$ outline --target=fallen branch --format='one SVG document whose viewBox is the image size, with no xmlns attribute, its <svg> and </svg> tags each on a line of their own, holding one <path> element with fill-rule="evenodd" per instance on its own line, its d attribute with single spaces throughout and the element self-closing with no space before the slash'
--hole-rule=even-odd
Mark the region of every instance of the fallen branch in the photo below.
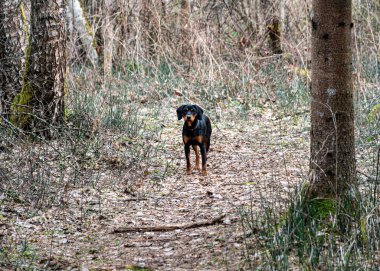
<svg viewBox="0 0 380 271">
<path fill-rule="evenodd" d="M 191 223 L 172 225 L 151 226 L 139 227 L 125 227 L 114 229 L 112 233 L 118 233 L 137 232 L 163 232 L 176 230 L 181 229 L 181 230 L 185 229 L 196 228 L 214 225 L 223 223 L 223 219 L 226 215 L 224 214 L 220 216 L 213 219 L 209 221 L 202 221 Z"/>
</svg>

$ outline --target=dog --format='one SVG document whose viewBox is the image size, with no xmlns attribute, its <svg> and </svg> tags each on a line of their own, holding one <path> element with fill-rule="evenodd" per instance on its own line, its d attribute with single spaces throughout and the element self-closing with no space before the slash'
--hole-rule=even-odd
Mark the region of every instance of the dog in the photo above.
<svg viewBox="0 0 380 271">
<path fill-rule="evenodd" d="M 186 170 L 187 174 L 192 174 L 190 159 L 190 145 L 194 149 L 196 156 L 196 163 L 194 169 L 196 170 L 200 170 L 199 163 L 200 161 L 198 145 L 199 146 L 202 160 L 202 174 L 207 176 L 207 154 L 209 150 L 212 130 L 210 120 L 207 116 L 203 114 L 203 109 L 196 105 L 185 104 L 176 109 L 178 120 L 180 120 L 183 118 L 184 122 L 182 133 L 186 160 L 187 165 Z"/>
</svg>

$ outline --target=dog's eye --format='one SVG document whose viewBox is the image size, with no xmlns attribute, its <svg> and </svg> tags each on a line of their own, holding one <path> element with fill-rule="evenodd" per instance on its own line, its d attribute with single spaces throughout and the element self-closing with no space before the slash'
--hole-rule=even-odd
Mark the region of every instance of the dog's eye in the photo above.
<svg viewBox="0 0 380 271">
<path fill-rule="evenodd" d="M 194 112 L 192 111 L 194 111 L 193 107 L 190 111 Z"/>
</svg>

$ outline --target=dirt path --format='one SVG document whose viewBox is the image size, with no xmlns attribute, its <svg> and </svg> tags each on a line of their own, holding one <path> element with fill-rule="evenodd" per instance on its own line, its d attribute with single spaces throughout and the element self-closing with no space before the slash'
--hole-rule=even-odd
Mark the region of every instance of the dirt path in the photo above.
<svg viewBox="0 0 380 271">
<path fill-rule="evenodd" d="M 209 154 L 209 175 L 205 177 L 197 172 L 190 176 L 186 175 L 183 148 L 180 141 L 172 139 L 173 134 L 180 134 L 179 127 L 165 128 L 161 138 L 166 145 L 168 157 L 174 161 L 176 173 L 172 174 L 162 180 L 152 174 L 141 180 L 138 187 L 131 190 L 124 191 L 112 187 L 103 190 L 85 188 L 72 191 L 65 208 L 56 207 L 31 218 L 19 219 L 8 230 L 14 234 L 25 236 L 42 257 L 40 263 L 51 269 L 124 270 L 133 266 L 149 268 L 153 270 L 237 270 L 245 267 L 244 245 L 241 241 L 242 230 L 238 211 L 251 205 L 256 209 L 262 201 L 260 197 L 286 197 L 286 192 L 291 190 L 295 183 L 304 177 L 307 160 L 307 140 L 308 134 L 304 124 L 293 124 L 288 120 L 255 119 L 242 124 L 231 124 L 214 127 L 211 150 Z M 162 227 L 161 231 L 138 230 L 145 227 Z M 166 228 L 176 225 L 195 227 L 175 229 Z M 131 231 L 122 233 L 127 228 Z M 241 127 L 236 129 L 228 127 Z"/>
</svg>

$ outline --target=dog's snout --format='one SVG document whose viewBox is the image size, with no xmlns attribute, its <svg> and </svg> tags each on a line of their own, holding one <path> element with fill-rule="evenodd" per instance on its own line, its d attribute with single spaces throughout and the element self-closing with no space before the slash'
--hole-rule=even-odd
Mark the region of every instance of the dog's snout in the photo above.
<svg viewBox="0 0 380 271">
<path fill-rule="evenodd" d="M 189 121 L 191 119 L 191 115 L 189 114 L 186 116 Z"/>
</svg>

